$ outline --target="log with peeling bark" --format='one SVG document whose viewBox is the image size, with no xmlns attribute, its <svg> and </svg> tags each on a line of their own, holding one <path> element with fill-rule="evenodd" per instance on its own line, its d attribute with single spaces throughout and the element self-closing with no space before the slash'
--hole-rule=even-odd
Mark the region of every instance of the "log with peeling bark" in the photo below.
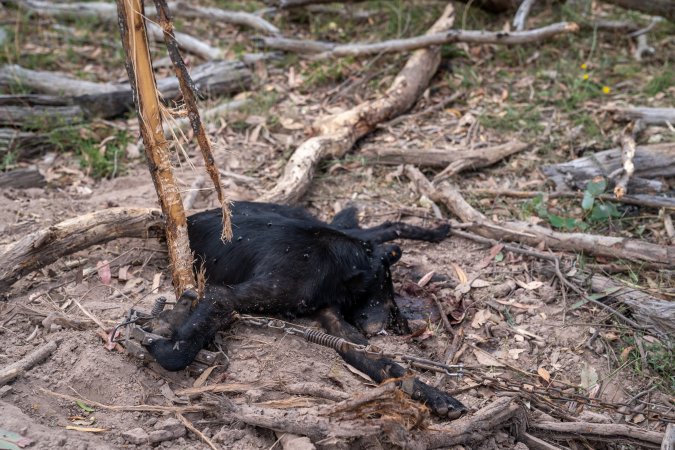
<svg viewBox="0 0 675 450">
<path fill-rule="evenodd" d="M 652 330 L 655 334 L 666 339 L 673 339 L 675 335 L 675 302 L 659 299 L 645 291 L 632 287 L 627 286 L 608 277 L 594 273 L 589 280 L 581 276 L 575 277 L 579 283 L 588 282 L 592 291 L 596 292 L 626 305 L 631 310 L 633 319 L 648 330 Z"/>
<path fill-rule="evenodd" d="M 13 160 L 21 162 L 29 160 L 50 150 L 55 148 L 55 142 L 48 133 L 20 131 L 12 128 L 0 128 L 0 159 L 4 159 L 10 155 Z"/>
<path fill-rule="evenodd" d="M 270 36 L 255 38 L 263 45 L 269 48 L 312 55 L 313 59 L 320 59 L 347 56 L 358 56 L 417 50 L 431 46 L 461 42 L 479 44 L 492 44 L 517 45 L 545 40 L 560 34 L 578 31 L 578 26 L 573 23 L 562 22 L 531 30 L 516 32 L 492 32 L 480 30 L 451 30 L 402 39 L 372 43 L 334 44 L 334 43 L 300 40 Z"/>
<path fill-rule="evenodd" d="M 511 155 L 526 150 L 530 145 L 516 141 L 503 144 L 472 149 L 463 148 L 431 149 L 409 149 L 394 147 L 371 147 L 361 153 L 365 158 L 373 163 L 394 165 L 405 164 L 412 164 L 423 167 L 447 168 L 451 166 L 454 174 L 466 169 L 475 169 L 487 167 L 498 162 Z"/>
<path fill-rule="evenodd" d="M 541 172 L 554 181 L 557 190 L 583 190 L 588 182 L 599 176 L 606 177 L 622 169 L 622 148 L 617 148 L 603 151 L 568 162 L 543 167 Z M 628 190 L 632 193 L 662 191 L 667 189 L 667 185 L 658 179 L 675 177 L 675 143 L 665 143 L 637 147 L 633 161 L 635 171 L 628 183 Z"/>
<path fill-rule="evenodd" d="M 306 141 L 297 148 L 286 165 L 283 175 L 274 188 L 260 199 L 264 201 L 286 203 L 298 201 L 309 187 L 318 164 L 325 157 L 341 157 L 349 151 L 357 140 L 374 130 L 378 124 L 395 117 L 411 108 L 427 87 L 429 82 L 435 73 L 440 63 L 440 47 L 432 47 L 416 51 L 409 59 L 384 95 L 374 100 L 366 102 L 342 113 L 318 121 L 313 125 L 318 135 Z M 449 29 L 454 22 L 454 10 L 449 3 L 442 15 L 430 29 L 428 33 L 433 34 Z"/>
<path fill-rule="evenodd" d="M 46 181 L 44 177 L 40 172 L 37 167 L 32 166 L 30 167 L 14 169 L 6 172 L 0 172 L 0 189 L 8 188 L 21 189 L 45 187 Z"/>
<path fill-rule="evenodd" d="M 125 64 L 137 112 L 140 131 L 143 141 L 148 167 L 162 211 L 166 217 L 165 229 L 172 281 L 177 300 L 187 291 L 196 289 L 197 284 L 192 265 L 192 254 L 189 242 L 187 227 L 187 220 L 182 200 L 173 171 L 169 154 L 169 141 L 165 138 L 162 122 L 161 104 L 158 93 L 158 88 L 154 75 L 145 25 L 145 14 L 142 0 L 117 0 L 118 22 L 122 44 L 126 57 Z"/>
<path fill-rule="evenodd" d="M 53 96 L 35 95 L 0 95 L 0 127 L 10 127 L 31 130 L 42 130 L 82 123 L 86 118 L 87 114 L 81 106 L 77 104 L 70 98 L 62 98 Z"/>
<path fill-rule="evenodd" d="M 113 21 L 117 20 L 116 6 L 112 3 L 104 2 L 56 2 L 36 0 L 4 0 L 4 2 L 39 15 L 68 19 L 87 18 L 105 21 Z M 185 2 L 168 2 L 169 9 L 175 11 L 179 16 L 188 18 L 197 17 L 238 25 L 246 26 L 264 32 L 275 34 L 279 32 L 278 28 L 257 15 L 239 11 L 230 11 L 218 8 L 204 8 Z M 158 40 L 163 41 L 161 35 Z M 153 11 L 149 10 L 152 16 Z"/>
<path fill-rule="evenodd" d="M 131 89 L 129 84 L 96 83 L 50 72 L 29 70 L 17 65 L 7 65 L 0 68 L 0 88 L 7 87 L 18 83 L 24 88 L 35 92 L 55 96 L 48 100 L 46 96 L 21 96 L 16 102 L 28 97 L 43 99 L 44 108 L 38 108 L 37 111 L 44 110 L 46 118 L 58 113 L 55 109 L 53 114 L 48 112 L 54 108 L 71 108 L 63 113 L 65 121 L 67 117 L 78 117 L 80 113 L 86 120 L 94 117 L 113 118 L 133 108 Z M 228 95 L 250 88 L 252 78 L 252 73 L 245 63 L 237 61 L 220 61 L 206 63 L 195 68 L 192 74 L 193 81 L 200 92 L 211 96 Z M 158 80 L 157 85 L 164 99 L 168 100 L 177 98 L 180 92 L 178 80 L 173 76 Z M 0 107 L 0 118 L 9 113 L 3 114 Z"/>
<path fill-rule="evenodd" d="M 405 166 L 405 173 L 415 184 L 418 191 L 435 201 L 442 203 L 465 224 L 466 229 L 479 235 L 493 239 L 523 243 L 535 247 L 543 244 L 552 249 L 612 258 L 621 258 L 633 261 L 642 261 L 669 266 L 675 265 L 675 246 L 664 246 L 634 239 L 581 233 L 566 233 L 554 231 L 545 227 L 525 222 L 517 221 L 493 222 L 469 205 L 455 188 L 445 181 L 434 187 L 419 170 L 412 166 Z"/>
<path fill-rule="evenodd" d="M 631 121 L 640 120 L 646 125 L 659 125 L 666 126 L 670 124 L 675 126 L 675 108 L 661 108 L 639 107 L 631 107 L 627 108 L 609 108 L 607 109 L 615 114 L 615 119 L 622 121 Z"/>
<path fill-rule="evenodd" d="M 415 433 L 414 441 L 423 443 L 425 448 L 431 449 L 440 448 L 446 448 L 460 445 L 471 446 L 477 446 L 497 430 L 516 426 L 516 429 L 524 430 L 525 424 L 525 413 L 523 409 L 513 398 L 502 396 L 473 414 L 445 424 L 434 426 L 433 429 Z"/>
<path fill-rule="evenodd" d="M 635 445 L 641 448 L 659 448 L 663 439 L 664 433 L 646 430 L 626 424 L 611 424 L 580 422 L 528 422 L 528 431 L 536 435 L 549 439 L 562 440 L 566 441 L 569 440 L 582 439 L 594 442 L 599 442 L 622 443 Z"/>
<path fill-rule="evenodd" d="M 102 244 L 118 238 L 147 238 L 164 236 L 164 221 L 159 209 L 135 208 L 112 208 L 77 217 L 29 234 L 15 242 L 0 249 L 0 292 L 6 292 L 11 285 L 27 274 L 53 263 L 60 258 L 95 245 Z"/>
</svg>

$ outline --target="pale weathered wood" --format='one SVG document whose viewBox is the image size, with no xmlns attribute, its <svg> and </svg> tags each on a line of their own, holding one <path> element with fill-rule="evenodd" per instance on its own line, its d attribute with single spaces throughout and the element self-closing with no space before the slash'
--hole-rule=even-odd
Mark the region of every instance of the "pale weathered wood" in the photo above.
<svg viewBox="0 0 675 450">
<path fill-rule="evenodd" d="M 481 30 L 463 30 L 455 29 L 408 38 L 398 39 L 373 43 L 362 43 L 340 44 L 274 37 L 274 36 L 256 38 L 268 48 L 298 52 L 304 54 L 311 54 L 313 58 L 318 59 L 348 56 L 359 56 L 416 50 L 428 47 L 459 42 L 478 44 L 489 44 L 518 45 L 545 40 L 560 34 L 578 31 L 578 26 L 573 23 L 562 22 L 535 29 L 517 32 L 492 32 Z"/>
<path fill-rule="evenodd" d="M 479 235 L 493 239 L 518 242 L 537 247 L 543 243 L 549 248 L 553 249 L 613 258 L 642 261 L 670 266 L 675 264 L 675 246 L 665 246 L 628 238 L 580 233 L 566 233 L 558 232 L 542 226 L 520 221 L 493 222 L 469 205 L 455 188 L 445 181 L 434 187 L 421 172 L 412 166 L 405 166 L 405 173 L 415 184 L 418 191 L 435 201 L 443 203 L 456 216 L 467 225 L 466 229 Z"/>
<path fill-rule="evenodd" d="M 503 144 L 470 149 L 463 147 L 459 148 L 427 149 L 408 149 L 397 147 L 370 147 L 360 153 L 373 163 L 395 165 L 404 164 L 412 164 L 423 167 L 445 168 L 451 164 L 459 170 L 468 169 L 476 169 L 489 166 L 511 155 L 526 150 L 530 145 L 516 141 Z"/>
<path fill-rule="evenodd" d="M 588 182 L 599 176 L 606 177 L 613 173 L 620 171 L 622 167 L 622 148 L 616 148 L 603 151 L 567 162 L 543 167 L 541 171 L 555 182 L 557 190 L 583 190 Z M 633 159 L 635 171 L 628 183 L 628 189 L 630 193 L 642 192 L 649 188 L 658 188 L 665 189 L 665 185 L 657 179 L 663 177 L 675 177 L 675 143 L 664 143 L 654 145 L 638 146 Z M 635 180 L 646 180 L 641 183 Z"/>
<path fill-rule="evenodd" d="M 115 4 L 107 2 L 56 2 L 36 0 L 4 0 L 7 3 L 39 15 L 68 19 L 89 18 L 104 21 L 113 21 L 117 19 L 117 12 Z M 177 1 L 168 3 L 170 9 L 177 15 L 188 18 L 195 17 L 250 27 L 265 32 L 275 34 L 279 32 L 278 28 L 257 15 L 245 12 L 224 10 L 219 8 L 207 8 L 195 6 L 190 3 Z M 152 16 L 154 12 L 151 8 L 148 14 Z M 159 41 L 164 40 L 160 36 Z"/>
<path fill-rule="evenodd" d="M 0 188 L 10 188 L 21 189 L 43 187 L 46 185 L 46 181 L 44 177 L 40 172 L 37 167 L 32 166 L 30 167 L 13 169 L 9 171 L 0 173 Z"/>
<path fill-rule="evenodd" d="M 275 187 L 260 199 L 264 201 L 285 203 L 298 201 L 309 187 L 318 163 L 325 157 L 341 157 L 349 151 L 356 141 L 372 131 L 377 125 L 398 115 L 411 108 L 428 85 L 440 63 L 440 50 L 437 46 L 417 51 L 412 55 L 384 95 L 374 100 L 363 103 L 345 112 L 317 121 L 314 125 L 317 135 L 299 146 L 289 160 L 282 176 Z M 450 3 L 442 15 L 428 32 L 435 33 L 449 29 L 454 21 L 454 10 Z"/>
<path fill-rule="evenodd" d="M 11 128 L 0 128 L 0 159 L 10 158 L 15 161 L 25 161 L 56 148 L 55 141 L 46 133 L 21 131 Z"/>
<path fill-rule="evenodd" d="M 17 84 L 36 93 L 58 96 L 50 101 L 55 102 L 59 99 L 63 105 L 75 105 L 81 109 L 85 117 L 113 117 L 125 112 L 133 107 L 131 88 L 128 83 L 119 84 L 91 82 L 51 72 L 30 70 L 17 65 L 5 65 L 0 70 L 0 87 L 8 87 Z M 192 72 L 192 79 L 200 93 L 213 96 L 226 95 L 248 89 L 252 81 L 252 72 L 243 61 L 218 61 L 208 62 L 195 68 Z M 172 76 L 157 81 L 157 85 L 164 99 L 169 100 L 177 98 L 180 94 L 179 83 L 176 77 Z"/>
<path fill-rule="evenodd" d="M 608 108 L 608 110 L 613 112 L 617 120 L 627 120 L 631 121 L 638 120 L 642 121 L 645 125 L 665 125 L 670 124 L 675 126 L 675 108 L 661 108 L 639 107 L 630 107 L 626 108 Z"/>
<path fill-rule="evenodd" d="M 93 245 L 101 244 L 118 238 L 127 237 L 144 238 L 164 236 L 164 220 L 159 210 L 138 208 L 112 208 L 74 218 L 29 234 L 19 240 L 0 249 L 0 292 L 4 292 L 24 275 L 53 263 L 62 257 L 87 248 Z"/>
<path fill-rule="evenodd" d="M 528 423 L 528 431 L 536 435 L 550 439 L 569 440 L 580 439 L 581 438 L 592 441 L 596 441 L 616 443 L 623 442 L 639 446 L 641 448 L 659 448 L 663 439 L 664 433 L 645 430 L 634 426 L 622 424 L 612 424 L 581 422 L 531 422 Z"/>
<path fill-rule="evenodd" d="M 5 368 L 0 369 L 0 387 L 6 384 L 43 361 L 53 353 L 57 348 L 57 341 L 50 341 L 36 349 L 16 362 L 4 367 Z"/>
</svg>

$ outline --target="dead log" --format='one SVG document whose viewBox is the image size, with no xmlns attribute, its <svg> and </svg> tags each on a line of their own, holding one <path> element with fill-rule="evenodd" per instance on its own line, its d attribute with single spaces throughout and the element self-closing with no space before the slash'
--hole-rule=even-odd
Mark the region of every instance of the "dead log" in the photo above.
<svg viewBox="0 0 675 450">
<path fill-rule="evenodd" d="M 541 171 L 556 184 L 556 189 L 561 191 L 570 190 L 584 190 L 587 183 L 596 177 L 607 177 L 621 170 L 622 166 L 622 148 L 615 148 L 603 151 L 567 162 L 543 167 Z M 662 191 L 668 189 L 665 183 L 655 179 L 662 177 L 667 178 L 675 176 L 675 142 L 637 147 L 633 161 L 635 167 L 635 171 L 628 184 L 628 190 L 633 193 L 649 191 Z"/>
<path fill-rule="evenodd" d="M 317 166 L 322 159 L 329 156 L 339 158 L 348 152 L 357 140 L 374 130 L 377 125 L 398 115 L 411 108 L 426 88 L 440 64 L 440 48 L 433 47 L 416 51 L 409 59 L 392 84 L 382 97 L 362 104 L 350 110 L 318 121 L 314 125 L 317 135 L 299 146 L 289 160 L 281 178 L 273 189 L 262 197 L 263 201 L 285 203 L 297 201 L 308 189 Z M 429 34 L 437 33 L 450 28 L 454 22 L 454 10 L 450 3 L 442 15 L 430 29 Z"/>
<path fill-rule="evenodd" d="M 113 3 L 103 2 L 52 2 L 37 0 L 5 0 L 5 2 L 29 12 L 44 16 L 68 19 L 87 18 L 105 21 L 113 21 L 117 19 L 116 7 Z M 219 8 L 204 8 L 181 1 L 177 2 L 169 2 L 168 7 L 182 17 L 190 18 L 196 17 L 250 27 L 265 32 L 275 34 L 279 32 L 278 28 L 257 15 L 245 12 L 224 10 Z M 159 36 L 157 40 L 162 41 L 163 37 Z M 151 8 L 150 15 L 154 15 Z M 180 45 L 182 39 L 178 39 Z"/>
<path fill-rule="evenodd" d="M 625 305 L 631 310 L 633 318 L 646 329 L 663 338 L 669 339 L 675 336 L 675 302 L 658 299 L 646 292 L 636 288 L 630 287 L 602 275 L 594 274 L 589 280 L 585 280 L 582 275 L 576 278 L 581 283 L 588 282 L 592 291 L 606 295 L 610 299 L 615 300 Z"/>
<path fill-rule="evenodd" d="M 612 424 L 581 422 L 528 422 L 528 431 L 535 435 L 549 439 L 564 440 L 572 440 L 581 439 L 598 442 L 627 443 L 638 446 L 640 448 L 659 448 L 664 437 L 664 433 L 645 430 L 634 426 L 622 424 Z"/>
<path fill-rule="evenodd" d="M 51 341 L 36 349 L 18 361 L 5 367 L 0 370 L 0 387 L 6 384 L 43 361 L 55 351 L 57 347 L 57 341 Z"/>
<path fill-rule="evenodd" d="M 35 166 L 30 166 L 32 167 L 14 169 L 10 171 L 0 173 L 0 188 L 9 188 L 22 189 L 43 187 L 46 185 L 46 181 L 44 177 Z"/>
<path fill-rule="evenodd" d="M 4 159 L 10 157 L 15 161 L 22 162 L 33 158 L 55 148 L 55 144 L 49 134 L 37 132 L 28 132 L 16 130 L 12 128 L 0 128 L 0 159 Z"/>
<path fill-rule="evenodd" d="M 25 95 L 0 95 L 0 127 L 10 127 L 31 130 L 41 130 L 81 123 L 86 119 L 86 112 L 70 98 L 61 98 L 53 96 Z"/>
<path fill-rule="evenodd" d="M 517 45 L 545 40 L 562 33 L 574 32 L 578 31 L 578 26 L 573 23 L 562 22 L 531 30 L 516 32 L 492 32 L 481 30 L 460 30 L 456 29 L 403 39 L 397 39 L 374 43 L 362 43 L 340 44 L 274 37 L 257 37 L 256 40 L 260 42 L 266 47 L 280 50 L 297 52 L 303 54 L 311 54 L 314 59 L 321 59 L 348 56 L 358 56 L 379 54 L 417 50 L 428 47 L 459 42 L 478 44 L 490 44 Z"/>
<path fill-rule="evenodd" d="M 668 124 L 675 125 L 675 108 L 661 108 L 639 107 L 631 107 L 627 108 L 608 108 L 608 110 L 614 113 L 615 120 L 624 121 L 633 121 L 640 120 L 646 125 L 658 125 L 667 126 Z"/>
<path fill-rule="evenodd" d="M 425 448 L 431 449 L 438 448 L 445 448 L 460 445 L 474 446 L 482 442 L 497 430 L 514 426 L 519 429 L 524 431 L 525 421 L 525 413 L 521 406 L 511 397 L 501 397 L 473 414 L 440 426 L 434 426 L 432 430 L 414 433 L 414 441 L 423 443 Z"/>
<path fill-rule="evenodd" d="M 406 164 L 411 164 L 423 167 L 448 168 L 451 164 L 456 173 L 465 169 L 476 169 L 490 166 L 513 154 L 523 151 L 530 145 L 516 141 L 503 144 L 471 149 L 465 147 L 457 148 L 431 149 L 406 149 L 398 147 L 371 147 L 360 153 L 372 163 L 393 165 Z"/>
<path fill-rule="evenodd" d="M 132 109 L 133 103 L 130 84 L 96 83 L 50 72 L 29 70 L 17 65 L 7 65 L 0 68 L 0 88 L 5 88 L 17 84 L 36 93 L 59 96 L 60 101 L 79 107 L 86 118 L 97 117 L 112 118 Z M 192 73 L 193 80 L 200 93 L 212 96 L 229 95 L 249 88 L 252 80 L 252 73 L 245 63 L 237 61 L 220 61 L 206 63 L 195 68 Z M 157 86 L 165 100 L 175 99 L 180 95 L 179 82 L 175 77 L 168 77 L 158 81 Z M 70 97 L 64 100 L 62 96 Z M 58 101 L 52 98 L 52 102 Z"/>
<path fill-rule="evenodd" d="M 112 208 L 77 217 L 29 234 L 19 240 L 0 249 L 0 291 L 6 292 L 9 287 L 25 275 L 48 265 L 63 257 L 98 244 L 102 244 L 118 238 L 147 238 L 164 236 L 164 220 L 159 210 L 143 208 Z"/>
<path fill-rule="evenodd" d="M 544 243 L 548 248 L 552 249 L 612 258 L 621 258 L 633 261 L 637 260 L 669 266 L 675 264 L 675 246 L 663 246 L 643 241 L 625 238 L 581 233 L 562 233 L 541 226 L 519 221 L 510 221 L 494 223 L 468 204 L 456 189 L 445 181 L 434 187 L 419 170 L 411 166 L 405 166 L 405 173 L 414 183 L 418 191 L 435 201 L 443 203 L 456 216 L 465 223 L 465 229 L 488 238 L 522 243 L 536 247 Z"/>
<path fill-rule="evenodd" d="M 665 18 L 672 22 L 675 22 L 675 3 L 671 0 L 653 0 L 646 2 L 639 0 L 602 0 L 606 3 L 610 3 L 626 9 L 638 11 L 654 16 L 660 16 Z"/>
</svg>

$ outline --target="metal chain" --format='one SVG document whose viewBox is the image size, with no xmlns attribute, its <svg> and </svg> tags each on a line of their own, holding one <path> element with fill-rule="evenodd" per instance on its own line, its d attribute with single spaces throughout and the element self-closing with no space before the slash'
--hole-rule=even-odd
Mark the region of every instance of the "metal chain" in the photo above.
<svg viewBox="0 0 675 450">
<path fill-rule="evenodd" d="M 442 373 L 451 377 L 461 377 L 465 374 L 463 364 L 453 365 L 447 365 L 431 360 L 399 352 L 385 352 L 378 347 L 371 344 L 365 345 L 357 344 L 342 338 L 328 334 L 315 328 L 295 324 L 276 318 L 244 315 L 240 315 L 239 320 L 244 324 L 281 330 L 288 334 L 301 337 L 310 342 L 340 351 L 346 346 L 356 352 L 379 357 L 386 357 L 416 368 Z"/>
<path fill-rule="evenodd" d="M 410 367 L 437 372 L 453 377 L 462 377 L 466 374 L 478 384 L 524 395 L 545 396 L 547 400 L 570 402 L 575 402 L 596 408 L 611 409 L 623 414 L 632 413 L 642 413 L 654 419 L 672 422 L 675 418 L 672 414 L 656 412 L 652 410 L 642 411 L 635 411 L 628 404 L 618 403 L 611 403 L 573 392 L 565 392 L 554 386 L 535 386 L 509 380 L 495 375 L 485 376 L 482 369 L 461 365 L 448 365 L 431 360 L 399 352 L 385 352 L 372 344 L 366 345 L 357 344 L 342 338 L 325 333 L 315 328 L 295 324 L 276 318 L 245 315 L 239 315 L 238 320 L 247 325 L 280 330 L 287 334 L 301 337 L 310 342 L 340 351 L 346 346 L 356 352 L 367 354 L 372 356 L 385 357 L 404 363 Z"/>
</svg>

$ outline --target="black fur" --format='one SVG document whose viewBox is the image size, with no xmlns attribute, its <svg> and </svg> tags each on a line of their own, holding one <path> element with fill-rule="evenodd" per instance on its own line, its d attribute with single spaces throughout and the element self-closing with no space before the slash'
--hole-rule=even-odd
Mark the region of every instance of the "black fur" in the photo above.
<svg viewBox="0 0 675 450">
<path fill-rule="evenodd" d="M 415 239 L 436 242 L 447 236 L 449 229 L 447 225 L 431 230 L 396 222 L 367 229 L 359 228 L 355 208 L 349 208 L 338 213 L 330 224 L 319 221 L 301 209 L 272 204 L 245 202 L 235 202 L 232 208 L 233 241 L 224 244 L 220 238 L 222 229 L 220 209 L 202 212 L 188 218 L 190 244 L 196 256 L 196 268 L 205 267 L 207 279 L 204 297 L 191 312 L 192 297 L 181 298 L 177 307 L 162 314 L 161 319 L 170 325 L 172 334 L 151 344 L 148 349 L 159 363 L 168 370 L 179 370 L 187 366 L 216 333 L 231 322 L 233 313 L 276 315 L 288 317 L 315 315 L 329 333 L 360 343 L 367 343 L 363 333 L 372 334 L 394 324 L 403 332 L 408 328 L 395 307 L 390 268 L 402 255 L 399 246 L 383 243 L 398 238 Z M 404 376 L 406 370 L 387 358 L 375 358 L 349 350 L 340 353 L 345 360 L 378 381 Z M 464 406 L 452 397 L 415 379 L 411 396 L 426 402 L 435 413 L 455 418 L 465 411 Z"/>
</svg>

